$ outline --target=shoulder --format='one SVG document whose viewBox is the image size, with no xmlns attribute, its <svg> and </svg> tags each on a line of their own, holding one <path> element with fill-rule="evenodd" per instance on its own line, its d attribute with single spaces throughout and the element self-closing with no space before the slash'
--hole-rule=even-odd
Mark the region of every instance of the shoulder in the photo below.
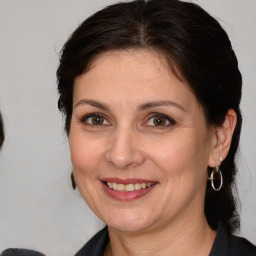
<svg viewBox="0 0 256 256">
<path fill-rule="evenodd" d="M 241 255 L 256 256 L 256 246 L 255 246 L 250 242 L 244 238 L 232 235 L 231 234 L 230 241 L 230 251 L 231 255 L 237 256 L 235 255 Z"/>
<path fill-rule="evenodd" d="M 226 227 L 221 223 L 219 223 L 217 231 L 217 233 L 210 256 L 256 256 L 256 248 L 254 245 L 244 238 L 236 236 L 233 235 L 228 232 Z"/>
<path fill-rule="evenodd" d="M 108 231 L 107 227 L 105 227 L 97 233 L 74 255 L 77 256 L 84 256 L 88 255 L 95 256 L 102 256 L 104 253 L 104 251 L 109 240 Z"/>
</svg>

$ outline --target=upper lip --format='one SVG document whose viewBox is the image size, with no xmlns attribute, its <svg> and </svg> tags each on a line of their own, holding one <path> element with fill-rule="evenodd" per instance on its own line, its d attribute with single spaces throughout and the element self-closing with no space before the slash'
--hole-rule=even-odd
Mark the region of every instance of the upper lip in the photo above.
<svg viewBox="0 0 256 256">
<path fill-rule="evenodd" d="M 101 181 L 106 182 L 110 182 L 120 184 L 126 185 L 128 184 L 145 183 L 157 183 L 157 181 L 153 180 L 140 179 L 134 178 L 123 179 L 114 177 L 110 177 L 112 178 L 105 178 L 101 179 Z"/>
</svg>

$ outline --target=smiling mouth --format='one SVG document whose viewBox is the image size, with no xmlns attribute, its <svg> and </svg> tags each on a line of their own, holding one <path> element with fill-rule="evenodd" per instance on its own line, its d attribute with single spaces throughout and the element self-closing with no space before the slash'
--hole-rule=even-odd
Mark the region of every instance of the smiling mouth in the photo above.
<svg viewBox="0 0 256 256">
<path fill-rule="evenodd" d="M 113 182 L 104 182 L 109 188 L 115 191 L 122 192 L 129 192 L 138 191 L 144 189 L 149 188 L 155 184 L 153 183 L 139 183 L 121 184 Z"/>
<path fill-rule="evenodd" d="M 116 178 L 112 177 L 114 178 L 105 178 L 101 181 L 103 185 L 103 188 L 107 195 L 116 200 L 123 201 L 131 201 L 139 198 L 144 196 L 154 189 L 158 183 L 159 182 L 151 180 L 133 179 L 122 179 Z"/>
</svg>

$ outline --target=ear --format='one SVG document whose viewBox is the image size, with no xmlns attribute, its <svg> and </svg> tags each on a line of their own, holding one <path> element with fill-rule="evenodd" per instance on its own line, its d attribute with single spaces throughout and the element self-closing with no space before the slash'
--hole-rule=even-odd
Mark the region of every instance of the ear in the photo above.
<svg viewBox="0 0 256 256">
<path fill-rule="evenodd" d="M 233 109 L 229 109 L 226 114 L 224 122 L 219 126 L 215 128 L 215 132 L 213 142 L 213 146 L 209 157 L 208 166 L 213 167 L 217 167 L 220 163 L 220 157 L 224 160 L 228 154 L 232 140 L 232 138 L 236 125 L 237 121 L 237 117 L 236 113 Z"/>
</svg>

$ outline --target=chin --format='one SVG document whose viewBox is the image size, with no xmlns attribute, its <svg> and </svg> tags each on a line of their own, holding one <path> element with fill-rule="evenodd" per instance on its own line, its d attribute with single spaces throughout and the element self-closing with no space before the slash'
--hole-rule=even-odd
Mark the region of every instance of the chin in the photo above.
<svg viewBox="0 0 256 256">
<path fill-rule="evenodd" d="M 111 215 L 109 221 L 106 221 L 106 225 L 107 224 L 109 228 L 112 228 L 121 232 L 127 232 L 132 233 L 136 232 L 136 233 L 145 231 L 151 227 L 155 221 L 153 221 L 152 217 L 149 219 L 143 213 L 137 214 L 128 213 L 117 216 L 119 217 Z"/>
<path fill-rule="evenodd" d="M 140 233 L 148 229 L 147 226 L 147 225 L 132 223 L 114 223 L 112 225 L 108 225 L 108 226 L 110 229 L 114 229 L 120 232 L 125 233 Z"/>
</svg>

